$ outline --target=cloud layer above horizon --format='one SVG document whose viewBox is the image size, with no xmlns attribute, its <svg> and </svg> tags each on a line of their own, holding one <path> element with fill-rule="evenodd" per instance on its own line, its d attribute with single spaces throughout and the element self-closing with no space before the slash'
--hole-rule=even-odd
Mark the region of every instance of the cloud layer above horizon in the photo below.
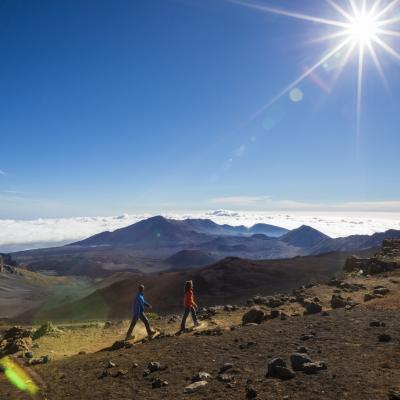
<svg viewBox="0 0 400 400">
<path fill-rule="evenodd" d="M 162 214 L 168 218 L 182 219 L 189 218 L 207 218 L 221 224 L 242 225 L 250 226 L 256 223 L 266 223 L 292 229 L 304 224 L 319 230 L 332 237 L 348 236 L 354 234 L 370 234 L 391 229 L 400 229 L 400 214 L 377 213 L 373 214 L 352 214 L 344 215 L 343 213 L 313 214 L 251 212 L 217 210 L 206 212 L 176 213 Z M 110 231 L 129 225 L 151 216 L 151 214 L 124 214 L 119 216 L 97 217 L 55 218 L 28 220 L 0 219 L 0 252 L 9 252 L 30 249 L 57 246 L 83 239 L 99 232 Z"/>
</svg>

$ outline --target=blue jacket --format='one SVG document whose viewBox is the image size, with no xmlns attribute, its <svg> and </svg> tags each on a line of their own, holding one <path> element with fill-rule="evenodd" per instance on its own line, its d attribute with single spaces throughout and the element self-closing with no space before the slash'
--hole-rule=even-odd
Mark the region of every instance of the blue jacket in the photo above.
<svg viewBox="0 0 400 400">
<path fill-rule="evenodd" d="M 150 307 L 150 304 L 145 300 L 144 295 L 145 294 L 138 292 L 134 299 L 133 308 L 133 314 L 135 315 L 139 315 L 143 313 L 144 311 L 144 306 Z"/>
</svg>

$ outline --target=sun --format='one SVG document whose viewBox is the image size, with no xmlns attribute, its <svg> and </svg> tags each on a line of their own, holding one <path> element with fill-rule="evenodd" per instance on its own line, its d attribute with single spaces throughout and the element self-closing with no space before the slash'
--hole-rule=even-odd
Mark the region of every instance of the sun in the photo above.
<svg viewBox="0 0 400 400">
<path fill-rule="evenodd" d="M 274 7 L 252 0 L 225 0 L 233 3 L 265 12 L 323 25 L 336 30 L 321 36 L 315 40 L 334 43 L 332 47 L 328 47 L 325 53 L 315 63 L 268 102 L 258 113 L 266 109 L 283 96 L 293 90 L 305 79 L 311 75 L 319 68 L 324 66 L 333 58 L 337 59 L 339 56 L 340 61 L 337 65 L 333 82 L 335 83 L 352 56 L 356 54 L 358 64 L 357 75 L 357 85 L 356 126 L 357 136 L 360 132 L 360 128 L 363 90 L 364 71 L 367 55 L 372 60 L 385 86 L 388 87 L 387 80 L 383 70 L 380 58 L 382 51 L 400 61 L 400 54 L 394 45 L 400 46 L 400 31 L 395 29 L 400 25 L 400 0 L 339 0 L 324 0 L 332 7 L 333 17 L 315 16 Z"/>
<path fill-rule="evenodd" d="M 348 35 L 356 44 L 364 46 L 368 44 L 373 40 L 377 38 L 379 34 L 379 26 L 375 16 L 365 12 L 361 14 L 356 16 L 349 24 Z"/>
</svg>

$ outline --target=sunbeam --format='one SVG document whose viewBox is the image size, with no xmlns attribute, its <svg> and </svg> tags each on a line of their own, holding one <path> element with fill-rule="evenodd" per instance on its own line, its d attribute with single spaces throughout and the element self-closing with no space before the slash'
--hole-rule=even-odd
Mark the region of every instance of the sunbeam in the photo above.
<svg viewBox="0 0 400 400">
<path fill-rule="evenodd" d="M 337 32 L 330 32 L 315 38 L 313 42 L 331 41 L 345 37 L 342 41 L 331 50 L 328 50 L 326 54 L 309 69 L 293 81 L 276 95 L 255 114 L 257 115 L 269 107 L 296 86 L 327 61 L 345 47 L 348 46 L 340 62 L 336 69 L 332 82 L 332 88 L 341 74 L 345 66 L 349 61 L 354 49 L 358 48 L 358 59 L 356 88 L 356 134 L 360 135 L 361 128 L 364 73 L 367 53 L 369 54 L 386 88 L 388 89 L 388 83 L 376 50 L 375 46 L 382 48 L 385 52 L 400 61 L 400 53 L 383 39 L 385 37 L 400 38 L 400 31 L 385 28 L 400 21 L 400 16 L 395 13 L 400 4 L 400 0 L 393 0 L 388 3 L 381 0 L 377 0 L 368 8 L 366 0 L 348 0 L 348 9 L 346 9 L 335 0 L 325 0 L 344 20 L 321 17 L 268 6 L 254 1 L 238 0 L 226 0 L 232 3 L 265 12 L 338 28 Z"/>
</svg>

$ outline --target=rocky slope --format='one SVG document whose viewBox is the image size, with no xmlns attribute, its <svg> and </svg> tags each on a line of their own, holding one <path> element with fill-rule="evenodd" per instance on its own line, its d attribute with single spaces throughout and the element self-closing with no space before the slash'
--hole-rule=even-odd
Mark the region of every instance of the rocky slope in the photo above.
<svg viewBox="0 0 400 400">
<path fill-rule="evenodd" d="M 120 341 L 111 346 L 116 336 L 123 337 L 128 321 L 117 324 L 109 323 L 100 326 L 102 342 L 98 344 L 99 352 L 88 353 L 80 334 L 66 326 L 59 337 L 48 339 L 42 336 L 28 358 L 21 352 L 21 358 L 14 359 L 29 373 L 40 388 L 39 399 L 130 399 L 135 398 L 158 399 L 303 399 L 398 400 L 400 385 L 400 268 L 387 272 L 371 275 L 352 273 L 344 279 L 333 278 L 326 282 L 299 287 L 289 295 L 257 296 L 248 299 L 247 305 L 238 307 L 230 306 L 201 310 L 202 326 L 178 336 L 174 335 L 179 325 L 179 317 L 170 316 L 152 320 L 152 325 L 163 332 L 157 340 L 134 343 Z M 12 387 L 0 374 L 0 390 L 3 399 L 23 399 L 29 397 Z M 46 340 L 57 349 L 66 341 L 70 354 L 55 353 L 49 363 L 46 357 Z M 385 252 L 386 256 L 397 262 L 393 252 Z M 41 359 L 40 364 L 28 360 Z"/>
</svg>

